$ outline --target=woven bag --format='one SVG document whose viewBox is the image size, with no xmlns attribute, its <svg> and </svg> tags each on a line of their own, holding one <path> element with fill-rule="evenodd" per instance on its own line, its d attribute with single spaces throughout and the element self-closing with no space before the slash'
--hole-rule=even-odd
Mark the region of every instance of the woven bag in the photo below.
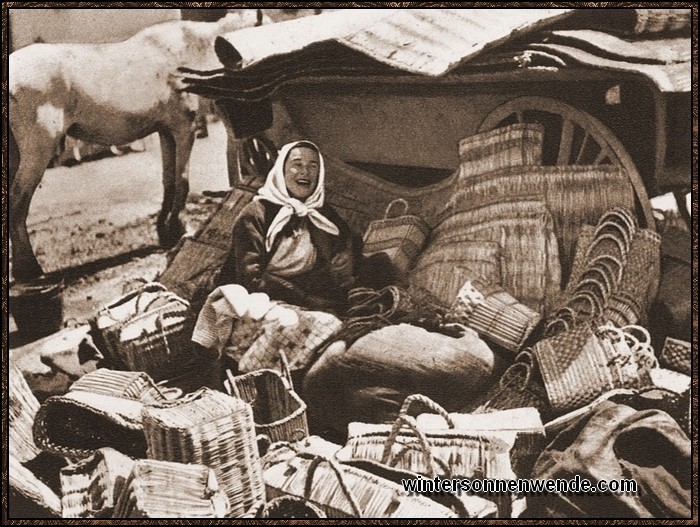
<svg viewBox="0 0 700 527">
<path fill-rule="evenodd" d="M 403 486 L 399 483 L 347 464 L 342 464 L 333 458 L 299 452 L 285 461 L 274 464 L 265 469 L 264 475 L 268 498 L 273 499 L 283 496 L 289 496 L 300 499 L 317 507 L 329 518 L 454 518 L 458 516 L 450 509 L 429 498 L 415 494 L 407 494 Z"/>
<path fill-rule="evenodd" d="M 145 407 L 143 411 L 143 420 L 149 458 L 182 463 L 196 463 L 209 466 L 215 471 L 219 482 L 229 499 L 232 517 L 241 517 L 265 497 L 265 492 L 257 447 L 253 412 L 249 404 L 224 393 L 206 388 L 202 388 L 179 399 Z"/>
<path fill-rule="evenodd" d="M 285 519 L 289 518 L 300 519 L 318 519 L 327 517 L 321 509 L 313 504 L 303 499 L 290 496 L 280 496 L 269 501 L 264 507 L 259 517 L 267 519 Z"/>
<path fill-rule="evenodd" d="M 692 368 L 692 347 L 690 342 L 670 337 L 666 337 L 664 344 L 659 357 L 659 362 L 661 366 L 690 376 Z"/>
<path fill-rule="evenodd" d="M 459 141 L 460 181 L 468 184 L 469 178 L 508 167 L 514 167 L 528 165 L 541 165 L 542 149 L 544 137 L 544 127 L 538 123 L 517 123 L 488 131 L 476 134 Z"/>
<path fill-rule="evenodd" d="M 123 324 L 120 331 L 119 354 L 130 370 L 147 372 L 155 381 L 164 380 L 178 375 L 195 364 L 196 356 L 192 351 L 189 302 L 173 296 L 168 303 L 132 318 Z"/>
<path fill-rule="evenodd" d="M 111 448 L 102 448 L 95 451 L 94 455 L 75 464 L 62 468 L 60 472 L 62 517 L 67 518 L 108 518 L 112 517 L 117 500 L 124 488 L 125 483 L 131 472 L 134 463 L 133 459 Z"/>
<path fill-rule="evenodd" d="M 590 324 L 583 323 L 569 330 L 540 341 L 531 348 L 539 366 L 550 403 L 555 411 L 565 413 L 586 405 L 607 391 L 622 388 L 641 388 L 651 385 L 649 370 L 657 365 L 650 343 L 650 337 L 647 331 L 639 326 L 628 326 L 624 328 L 618 328 L 614 326 L 600 326 L 594 329 Z M 642 335 L 641 341 L 636 335 Z"/>
<path fill-rule="evenodd" d="M 479 280 L 465 282 L 460 290 L 450 310 L 446 316 L 447 321 L 462 324 L 472 328 L 484 338 L 512 352 L 517 352 L 524 346 L 530 336 L 537 327 L 541 319 L 540 314 L 519 302 L 499 286 Z"/>
<path fill-rule="evenodd" d="M 465 240 L 491 241 L 500 245 L 500 259 L 501 277 L 498 281 L 505 290 L 530 308 L 540 312 L 546 312 L 553 306 L 560 293 L 561 271 L 557 241 L 553 227 L 553 219 L 544 202 L 539 200 L 504 200 L 497 203 L 482 206 L 453 214 L 435 227 L 431 243 L 450 244 L 458 245 Z"/>
<path fill-rule="evenodd" d="M 285 325 L 272 316 L 272 310 L 259 321 L 244 318 L 236 322 L 236 326 L 243 325 L 243 328 L 235 327 L 231 339 L 238 338 L 237 342 L 239 346 L 246 342 L 250 342 L 240 358 L 237 368 L 242 372 L 252 372 L 262 369 L 282 369 L 279 350 L 282 350 L 288 360 L 288 367 L 290 371 L 303 370 L 311 366 L 316 357 L 316 351 L 328 338 L 341 328 L 342 322 L 335 315 L 321 311 L 312 311 L 288 304 L 279 304 L 296 313 L 298 321 L 296 325 Z"/>
<path fill-rule="evenodd" d="M 253 410 L 256 433 L 266 435 L 271 442 L 284 441 L 298 441 L 309 435 L 306 411 L 306 404 L 294 390 L 291 376 L 284 353 L 279 349 L 282 361 L 282 374 L 275 370 L 265 369 L 234 377 L 230 370 L 226 371 L 228 379 L 225 385 L 229 394 L 250 404 Z"/>
<path fill-rule="evenodd" d="M 396 268 L 403 272 L 408 272 L 412 266 L 416 258 L 421 251 L 430 233 L 430 227 L 425 221 L 416 216 L 408 214 L 408 203 L 400 198 L 389 203 L 386 209 L 384 218 L 370 223 L 363 238 L 364 245 L 363 254 L 367 257 L 379 252 L 385 252 Z M 392 209 L 397 203 L 404 206 L 403 213 L 394 217 L 390 217 Z"/>
<path fill-rule="evenodd" d="M 198 464 L 183 464 L 150 459 L 144 459 L 136 461 L 126 482 L 115 509 L 114 518 L 223 518 L 228 516 L 229 506 L 226 494 L 220 490 L 216 476 L 209 467 Z"/>
<path fill-rule="evenodd" d="M 419 257 L 414 268 L 409 275 L 409 282 L 413 285 L 419 286 L 431 292 L 446 306 L 450 306 L 462 286 L 467 280 L 478 278 L 495 283 L 501 283 L 501 251 L 500 244 L 493 241 L 453 239 L 449 242 L 429 243 Z"/>
<path fill-rule="evenodd" d="M 21 463 L 33 460 L 40 452 L 33 437 L 32 429 L 35 417 L 40 407 L 40 403 L 28 385 L 21 370 L 15 365 L 11 363 L 8 377 L 9 385 L 9 453 Z"/>
<path fill-rule="evenodd" d="M 114 368 L 127 369 L 119 352 L 119 333 L 123 323 L 133 317 L 142 313 L 163 294 L 167 293 L 165 286 L 157 282 L 147 282 L 117 298 L 100 309 L 95 316 L 89 320 L 93 342 L 103 355 L 108 364 Z"/>
</svg>

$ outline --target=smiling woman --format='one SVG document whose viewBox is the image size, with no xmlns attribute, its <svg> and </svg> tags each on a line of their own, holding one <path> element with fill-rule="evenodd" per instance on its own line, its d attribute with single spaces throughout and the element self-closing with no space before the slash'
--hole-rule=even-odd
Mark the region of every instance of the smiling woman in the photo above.
<svg viewBox="0 0 700 527">
<path fill-rule="evenodd" d="M 305 141 L 297 141 L 283 146 L 275 163 L 255 198 L 241 213 L 234 226 L 232 248 L 219 274 L 218 285 L 233 283 L 241 284 L 250 292 L 265 292 L 273 299 L 311 309 L 342 313 L 347 299 L 347 292 L 355 283 L 361 256 L 360 241 L 330 205 L 325 204 L 325 169 L 322 155 L 315 144 Z"/>
</svg>

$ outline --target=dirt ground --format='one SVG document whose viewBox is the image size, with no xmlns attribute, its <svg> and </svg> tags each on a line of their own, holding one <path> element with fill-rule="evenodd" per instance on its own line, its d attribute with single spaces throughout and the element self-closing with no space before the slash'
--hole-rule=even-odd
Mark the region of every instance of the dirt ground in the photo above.
<svg viewBox="0 0 700 527">
<path fill-rule="evenodd" d="M 144 151 L 89 161 L 71 167 L 61 166 L 48 169 L 33 199 L 27 224 L 35 253 L 45 272 L 63 276 L 66 282 L 63 297 L 64 326 L 83 325 L 100 308 L 121 295 L 125 286 L 137 279 L 155 280 L 166 267 L 168 253 L 158 246 L 155 223 L 162 196 L 160 150 L 156 135 L 146 138 Z M 222 122 L 211 122 L 209 126 L 209 137 L 196 140 L 190 163 L 190 193 L 184 214 L 188 233 L 195 233 L 222 201 L 224 191 L 228 190 L 228 178 L 226 166 L 226 133 Z M 10 349 L 27 343 L 27 338 L 18 333 L 14 319 L 10 316 Z"/>
</svg>

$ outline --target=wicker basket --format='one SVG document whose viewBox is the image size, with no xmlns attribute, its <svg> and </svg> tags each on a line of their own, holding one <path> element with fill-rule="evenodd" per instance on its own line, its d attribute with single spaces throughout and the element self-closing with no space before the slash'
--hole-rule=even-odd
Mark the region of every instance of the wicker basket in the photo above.
<svg viewBox="0 0 700 527">
<path fill-rule="evenodd" d="M 168 290 L 159 282 L 147 282 L 111 302 L 99 310 L 96 316 L 90 319 L 91 332 L 94 343 L 110 366 L 121 369 L 127 369 L 119 352 L 119 334 L 123 323 L 133 317 L 142 313 Z"/>
<path fill-rule="evenodd" d="M 221 486 L 228 496 L 231 508 L 231 517 L 241 517 L 260 501 L 264 500 L 265 492 L 256 440 L 253 413 L 249 404 L 218 391 L 203 388 L 176 400 L 145 407 L 143 412 L 144 426 L 149 458 L 182 463 L 199 463 L 213 468 Z"/>
<path fill-rule="evenodd" d="M 517 123 L 474 135 L 459 141 L 460 181 L 464 184 L 468 184 L 471 177 L 509 167 L 514 167 L 528 165 L 541 165 L 544 127 L 537 123 Z"/>
<path fill-rule="evenodd" d="M 9 384 L 9 453 L 20 462 L 32 461 L 40 452 L 33 437 L 32 429 L 40 404 L 27 383 L 21 370 L 16 366 L 11 364 L 8 378 Z"/>
<path fill-rule="evenodd" d="M 396 199 L 387 206 L 384 218 L 370 223 L 363 238 L 364 244 L 363 255 L 370 256 L 379 252 L 385 252 L 396 268 L 404 272 L 408 272 L 416 258 L 422 249 L 430 233 L 430 228 L 427 223 L 417 216 L 407 214 L 408 210 L 408 203 L 402 199 Z M 392 208 L 399 203 L 405 207 L 401 215 L 394 217 L 390 217 Z"/>
<path fill-rule="evenodd" d="M 275 464 L 265 470 L 264 475 L 268 496 L 271 500 L 281 496 L 289 496 L 303 500 L 316 506 L 329 518 L 453 518 L 457 515 L 450 509 L 424 496 L 407 494 L 402 485 L 376 475 L 371 472 L 340 463 L 334 459 L 302 453 L 298 453 L 286 461 Z"/>
<path fill-rule="evenodd" d="M 189 305 L 184 301 L 171 303 L 133 318 L 122 325 L 120 334 L 119 353 L 130 370 L 147 372 L 156 382 L 179 375 L 183 370 L 194 365 L 196 358 L 191 345 L 191 331 Z"/>
<path fill-rule="evenodd" d="M 60 473 L 62 514 L 63 518 L 108 518 L 112 517 L 117 500 L 124 488 L 125 483 L 131 472 L 134 463 L 133 459 L 111 448 L 102 448 L 94 452 L 93 456 L 85 459 L 78 463 L 62 468 Z"/>
<path fill-rule="evenodd" d="M 150 404 L 172 399 L 181 395 L 181 390 L 177 389 L 162 388 L 155 383 L 147 373 L 143 372 L 120 371 L 101 368 L 83 376 L 71 385 L 71 391 L 84 391 L 111 396 L 138 400 L 144 404 Z"/>
<path fill-rule="evenodd" d="M 141 418 L 142 403 L 136 400 L 106 395 L 80 390 L 70 390 L 66 395 L 49 397 L 41 406 L 36 415 L 33 427 L 34 440 L 42 450 L 76 460 L 92 456 L 96 450 L 105 447 L 112 447 L 131 457 L 145 457 L 146 445 Z"/>
<path fill-rule="evenodd" d="M 475 280 L 464 283 L 446 317 L 447 321 L 463 324 L 473 329 L 484 338 L 512 352 L 521 350 L 533 332 L 539 325 L 541 318 L 540 314 L 519 302 L 499 286 L 479 280 Z"/>
<path fill-rule="evenodd" d="M 657 365 L 650 343 L 648 332 L 639 326 L 629 326 L 621 329 L 613 326 L 604 326 L 594 329 L 590 324 L 582 323 L 570 330 L 540 341 L 532 349 L 538 363 L 551 405 L 554 410 L 561 413 L 569 412 L 588 404 L 607 391 L 622 388 L 641 388 L 652 385 L 649 370 Z M 642 341 L 637 336 L 637 332 L 645 336 Z"/>
<path fill-rule="evenodd" d="M 692 375 L 692 348 L 691 343 L 678 339 L 670 337 L 666 337 L 664 344 L 659 357 L 659 362 L 662 367 L 688 375 Z"/>
<path fill-rule="evenodd" d="M 284 353 L 279 351 L 282 358 L 282 374 L 274 370 L 265 369 L 234 377 L 230 370 L 226 371 L 228 379 L 226 387 L 230 395 L 243 400 L 252 406 L 256 432 L 267 436 L 271 442 L 284 441 L 298 441 L 309 435 L 306 411 L 306 404 L 294 390 L 292 381 Z"/>
<path fill-rule="evenodd" d="M 461 477 L 514 478 L 510 460 L 510 446 L 501 438 L 490 436 L 481 432 L 456 428 L 452 419 L 446 411 L 427 397 L 416 394 L 406 398 L 395 422 L 391 425 L 379 425 L 363 423 L 351 423 L 348 428 L 348 440 L 345 446 L 336 456 L 340 460 L 361 459 L 370 460 L 433 478 L 437 476 L 444 478 Z M 409 410 L 417 401 L 444 417 L 447 427 L 435 430 L 422 430 L 418 428 L 415 418 L 408 414 Z"/>
<path fill-rule="evenodd" d="M 216 476 L 209 467 L 198 464 L 184 464 L 148 459 L 136 461 L 133 467 L 118 501 L 114 514 L 114 518 L 226 518 L 230 509 L 226 494 L 220 490 Z"/>
</svg>

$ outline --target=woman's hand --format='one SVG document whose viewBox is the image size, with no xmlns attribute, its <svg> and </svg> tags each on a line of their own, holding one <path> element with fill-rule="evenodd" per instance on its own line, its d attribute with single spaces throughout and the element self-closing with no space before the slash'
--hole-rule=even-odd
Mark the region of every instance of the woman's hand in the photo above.
<svg viewBox="0 0 700 527">
<path fill-rule="evenodd" d="M 351 287 L 355 281 L 352 257 L 349 251 L 345 251 L 336 255 L 331 261 L 331 272 L 338 282 L 340 287 L 347 288 Z"/>
</svg>

